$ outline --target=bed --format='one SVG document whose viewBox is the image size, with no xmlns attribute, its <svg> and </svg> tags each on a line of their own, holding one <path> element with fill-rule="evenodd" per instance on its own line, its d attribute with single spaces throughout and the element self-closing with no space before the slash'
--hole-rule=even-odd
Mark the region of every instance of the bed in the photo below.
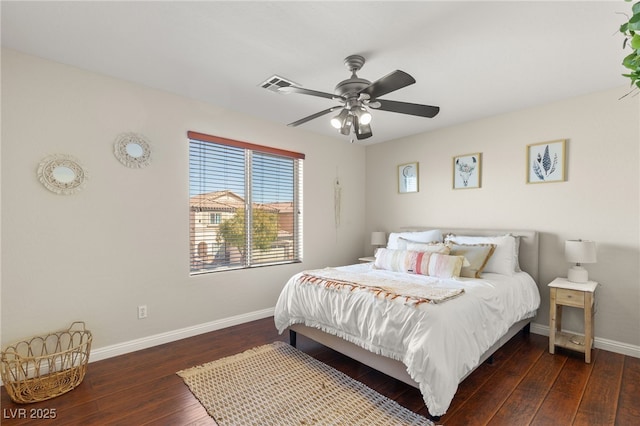
<svg viewBox="0 0 640 426">
<path fill-rule="evenodd" d="M 428 412 L 436 418 L 445 414 L 461 381 L 505 343 L 529 324 L 535 316 L 540 303 L 538 287 L 538 235 L 535 231 L 484 229 L 430 228 L 413 228 L 390 234 L 387 247 L 377 251 L 375 262 L 301 272 L 290 278 L 280 294 L 273 318 L 280 334 L 288 329 L 294 346 L 296 335 L 301 334 L 421 390 Z M 450 251 L 440 252 L 444 244 Z"/>
</svg>

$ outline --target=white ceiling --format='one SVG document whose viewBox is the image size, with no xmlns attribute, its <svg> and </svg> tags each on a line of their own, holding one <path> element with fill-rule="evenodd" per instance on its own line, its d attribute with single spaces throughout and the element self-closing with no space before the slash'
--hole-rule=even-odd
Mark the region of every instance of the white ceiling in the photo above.
<svg viewBox="0 0 640 426">
<path fill-rule="evenodd" d="M 309 89 L 331 92 L 338 82 L 350 76 L 342 61 L 350 54 L 362 54 L 367 61 L 358 76 L 373 81 L 398 68 L 412 75 L 417 83 L 382 97 L 386 99 L 441 106 L 441 114 L 431 119 L 374 110 L 373 136 L 364 143 L 380 142 L 626 84 L 620 63 L 623 57 L 622 35 L 616 32 L 631 7 L 622 0 L 606 1 L 525 2 L 517 1 L 487 2 L 378 1 L 304 2 L 300 1 L 98 2 L 17 2 L 1 1 L 2 45 L 19 51 L 175 93 L 277 123 L 286 124 L 333 106 L 335 101 L 298 94 L 277 94 L 261 88 L 260 84 L 275 73 Z M 347 140 L 329 125 L 330 114 L 301 125 L 302 129 Z"/>
</svg>

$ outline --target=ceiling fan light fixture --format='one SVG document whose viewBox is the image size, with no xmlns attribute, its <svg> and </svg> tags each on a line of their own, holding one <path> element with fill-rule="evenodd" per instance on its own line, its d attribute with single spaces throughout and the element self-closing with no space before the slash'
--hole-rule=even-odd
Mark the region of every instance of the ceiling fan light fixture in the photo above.
<svg viewBox="0 0 640 426">
<path fill-rule="evenodd" d="M 356 115 L 358 116 L 358 120 L 360 125 L 368 125 L 372 120 L 372 116 L 368 110 L 363 106 L 361 106 L 356 109 Z"/>
<path fill-rule="evenodd" d="M 361 121 L 358 126 L 357 129 L 358 134 L 362 135 L 371 133 L 371 128 L 369 124 L 363 124 Z"/>
<path fill-rule="evenodd" d="M 355 117 L 353 122 L 354 132 L 358 140 L 366 139 L 372 136 L 371 126 L 369 124 L 363 125 L 365 124 L 360 124 L 357 117 Z"/>
<path fill-rule="evenodd" d="M 339 114 L 332 118 L 330 122 L 333 127 L 337 129 L 342 129 L 340 128 L 344 127 L 344 123 L 349 116 L 350 116 L 349 111 L 345 108 L 343 108 Z"/>
<path fill-rule="evenodd" d="M 340 133 L 344 135 L 348 135 L 350 134 L 350 130 L 353 124 L 353 115 L 349 113 L 347 113 L 347 115 L 344 120 L 340 129 Z M 347 111 L 346 109 L 343 111 Z"/>
</svg>

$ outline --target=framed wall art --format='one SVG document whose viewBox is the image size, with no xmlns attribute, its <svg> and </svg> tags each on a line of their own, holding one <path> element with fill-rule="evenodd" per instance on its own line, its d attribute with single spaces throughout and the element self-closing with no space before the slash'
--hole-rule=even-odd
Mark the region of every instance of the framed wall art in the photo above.
<svg viewBox="0 0 640 426">
<path fill-rule="evenodd" d="M 527 145 L 527 183 L 541 183 L 560 182 L 566 180 L 565 163 L 566 165 L 566 140 L 556 140 L 552 141 L 537 143 Z"/>
<path fill-rule="evenodd" d="M 419 187 L 418 183 L 419 177 L 419 173 L 418 162 L 409 163 L 398 165 L 398 191 L 400 194 L 409 193 L 415 193 L 419 191 Z"/>
<path fill-rule="evenodd" d="M 481 153 L 472 153 L 453 157 L 453 189 L 464 189 L 481 188 Z"/>
</svg>

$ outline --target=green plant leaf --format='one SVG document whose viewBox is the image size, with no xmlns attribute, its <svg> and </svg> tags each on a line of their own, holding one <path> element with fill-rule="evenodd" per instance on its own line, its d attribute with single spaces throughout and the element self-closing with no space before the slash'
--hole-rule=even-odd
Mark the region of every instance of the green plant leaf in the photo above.
<svg viewBox="0 0 640 426">
<path fill-rule="evenodd" d="M 622 62 L 623 63 L 621 64 L 627 68 L 634 70 L 638 67 L 638 56 L 636 52 L 633 52 L 625 57 Z"/>
<path fill-rule="evenodd" d="M 636 31 L 640 30 L 640 13 L 633 16 L 631 18 L 628 22 L 627 29 L 629 31 Z"/>
<path fill-rule="evenodd" d="M 632 0 L 624 0 L 627 2 L 635 1 L 632 6 L 632 16 L 628 21 L 620 26 L 619 31 L 624 34 L 623 51 L 629 45 L 633 51 L 633 52 L 625 57 L 621 64 L 631 72 L 621 75 L 630 80 L 632 87 L 637 86 L 640 88 L 640 1 Z"/>
</svg>

